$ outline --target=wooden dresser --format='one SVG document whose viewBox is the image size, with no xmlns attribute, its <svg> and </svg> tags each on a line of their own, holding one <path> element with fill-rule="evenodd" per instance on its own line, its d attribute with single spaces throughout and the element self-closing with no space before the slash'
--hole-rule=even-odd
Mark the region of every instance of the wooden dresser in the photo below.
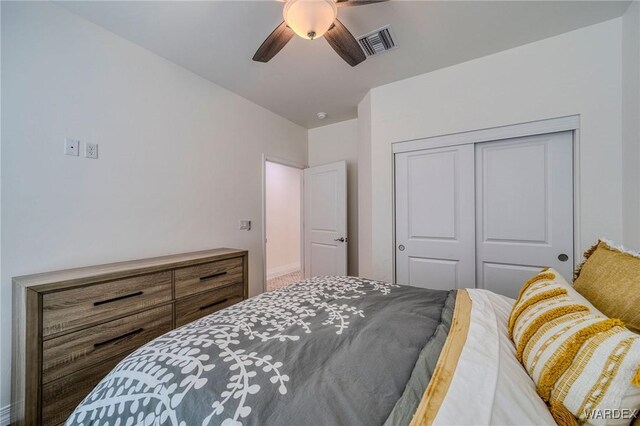
<svg viewBox="0 0 640 426">
<path fill-rule="evenodd" d="M 63 423 L 71 412 L 104 376 L 124 357 L 145 343 L 175 328 L 248 298 L 248 251 L 222 248 L 211 250 L 17 277 L 13 278 L 13 300 L 12 423 L 31 425 L 57 425 Z"/>
</svg>

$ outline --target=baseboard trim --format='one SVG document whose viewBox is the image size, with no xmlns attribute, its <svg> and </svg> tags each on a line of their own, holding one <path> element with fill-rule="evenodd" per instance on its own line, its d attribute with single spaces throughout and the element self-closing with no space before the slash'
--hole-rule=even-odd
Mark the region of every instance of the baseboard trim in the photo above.
<svg viewBox="0 0 640 426">
<path fill-rule="evenodd" d="M 7 406 L 1 408 L 0 411 L 0 425 L 3 426 L 8 426 L 10 423 L 11 405 L 7 405 Z"/>
<path fill-rule="evenodd" d="M 286 265 L 267 271 L 267 280 L 268 280 L 301 270 L 301 265 L 298 263 L 294 263 L 292 264 Z"/>
</svg>

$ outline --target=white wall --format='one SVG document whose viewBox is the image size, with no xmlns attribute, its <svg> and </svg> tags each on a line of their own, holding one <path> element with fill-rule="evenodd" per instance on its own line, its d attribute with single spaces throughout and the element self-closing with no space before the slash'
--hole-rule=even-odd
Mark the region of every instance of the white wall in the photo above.
<svg viewBox="0 0 640 426">
<path fill-rule="evenodd" d="M 359 164 L 358 175 L 358 224 L 359 228 L 358 245 L 359 275 L 368 278 L 373 278 L 372 237 L 373 228 L 372 219 L 372 207 L 373 197 L 371 153 L 372 155 L 371 140 L 371 110 L 372 106 L 371 99 L 371 92 L 369 92 L 358 105 L 358 160 Z"/>
<path fill-rule="evenodd" d="M 301 269 L 301 192 L 302 170 L 297 168 L 285 166 L 277 163 L 267 162 L 265 168 L 266 186 L 265 184 L 266 203 L 267 275 L 268 279 Z"/>
<path fill-rule="evenodd" d="M 622 79 L 623 89 L 622 93 L 623 111 L 622 119 L 623 163 L 623 226 L 624 232 L 623 243 L 630 249 L 640 250 L 640 1 L 634 1 L 623 16 L 622 63 Z"/>
<path fill-rule="evenodd" d="M 365 202 L 371 197 L 370 211 L 365 204 L 360 204 L 360 234 L 371 234 L 371 245 L 360 245 L 360 274 L 383 280 L 392 280 L 394 248 L 393 241 L 392 142 L 402 141 L 576 114 L 581 116 L 580 143 L 580 219 L 579 238 L 584 249 L 602 235 L 616 241 L 622 240 L 621 47 L 622 18 L 613 20 L 440 70 L 373 89 L 358 110 L 371 110 L 370 118 L 359 124 L 364 132 L 370 132 L 371 158 L 371 172 L 367 177 L 360 173 L 360 199 Z M 367 188 L 369 194 L 362 194 L 363 188 Z"/>
<path fill-rule="evenodd" d="M 2 208 L 1 345 L 1 407 L 9 403 L 10 374 L 11 276 L 65 268 L 225 246 L 249 249 L 250 295 L 262 291 L 261 221 L 262 199 L 262 153 L 303 164 L 307 161 L 307 130 L 280 117 L 50 3 L 2 2 Z M 100 159 L 93 160 L 62 155 L 65 136 L 98 143 Z M 253 220 L 251 232 L 237 230 L 240 218 Z"/>
<path fill-rule="evenodd" d="M 348 275 L 358 276 L 358 120 L 352 120 L 345 121 L 309 130 L 308 137 L 308 144 L 309 166 L 316 166 L 343 160 L 347 162 L 347 204 L 348 271 Z"/>
</svg>

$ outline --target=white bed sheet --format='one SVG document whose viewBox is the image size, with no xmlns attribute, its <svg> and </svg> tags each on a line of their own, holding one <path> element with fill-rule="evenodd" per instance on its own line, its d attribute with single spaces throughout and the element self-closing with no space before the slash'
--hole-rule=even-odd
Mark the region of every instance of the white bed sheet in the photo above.
<svg viewBox="0 0 640 426">
<path fill-rule="evenodd" d="M 534 383 L 516 357 L 515 349 L 508 335 L 508 319 L 515 300 L 481 289 L 467 289 L 472 302 L 471 317 L 468 335 L 448 391 L 435 417 L 434 424 L 441 425 L 556 425 L 545 404 L 537 394 Z"/>
</svg>

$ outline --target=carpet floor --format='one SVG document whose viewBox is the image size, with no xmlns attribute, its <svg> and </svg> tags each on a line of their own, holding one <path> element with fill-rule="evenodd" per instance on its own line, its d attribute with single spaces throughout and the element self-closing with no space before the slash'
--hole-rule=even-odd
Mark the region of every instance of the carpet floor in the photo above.
<svg viewBox="0 0 640 426">
<path fill-rule="evenodd" d="M 267 291 L 270 291 L 282 288 L 295 283 L 299 282 L 301 279 L 301 271 L 297 271 L 287 274 L 267 280 Z"/>
</svg>

